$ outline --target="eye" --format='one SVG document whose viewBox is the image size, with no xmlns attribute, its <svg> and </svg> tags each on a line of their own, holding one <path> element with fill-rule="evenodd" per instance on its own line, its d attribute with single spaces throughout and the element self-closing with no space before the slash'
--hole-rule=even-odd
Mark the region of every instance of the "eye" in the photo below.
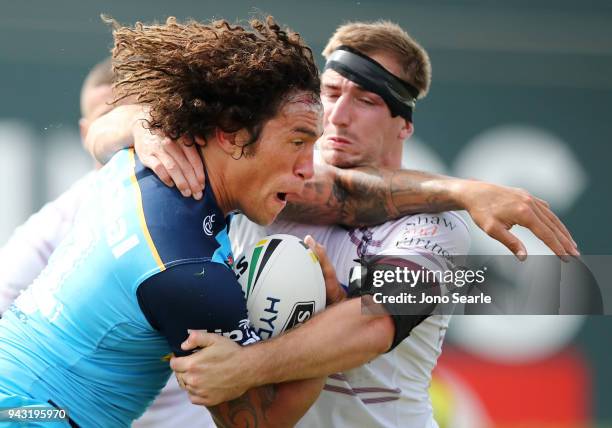
<svg viewBox="0 0 612 428">
<path fill-rule="evenodd" d="M 375 104 L 374 101 L 368 98 L 360 98 L 360 101 L 365 104 L 368 105 L 373 105 Z"/>
<path fill-rule="evenodd" d="M 299 147 L 305 144 L 306 143 L 302 140 L 293 140 L 292 143 L 294 146 Z"/>
<path fill-rule="evenodd" d="M 330 100 L 335 100 L 340 96 L 336 93 L 326 92 L 322 94 L 323 96 L 324 97 Z"/>
</svg>

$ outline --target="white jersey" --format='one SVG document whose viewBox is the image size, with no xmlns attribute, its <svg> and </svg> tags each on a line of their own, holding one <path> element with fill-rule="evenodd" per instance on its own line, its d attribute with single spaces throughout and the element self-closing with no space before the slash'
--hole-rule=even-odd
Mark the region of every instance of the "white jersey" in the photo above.
<svg viewBox="0 0 612 428">
<path fill-rule="evenodd" d="M 179 385 L 174 374 L 169 379 L 166 385 L 161 391 L 151 406 L 147 408 L 146 412 L 132 424 L 132 428 L 171 428 L 190 427 L 199 428 L 216 427 L 210 414 L 206 407 L 192 404 L 186 391 L 182 390 Z"/>
<path fill-rule="evenodd" d="M 64 238 L 73 224 L 75 216 L 94 172 L 90 172 L 77 181 L 65 192 L 56 199 L 48 203 L 36 213 L 31 216 L 24 224 L 16 228 L 14 232 L 4 246 L 0 248 L 0 259 L 3 265 L 0 271 L 0 314 L 6 310 L 17 297 L 40 273 L 47 265 L 50 255 Z"/>
<path fill-rule="evenodd" d="M 8 241 L 0 250 L 0 258 L 3 264 L 0 274 L 0 315 L 40 273 L 46 267 L 49 257 L 73 226 L 75 216 L 88 191 L 90 181 L 95 173 L 93 171 L 77 181 L 65 192 L 56 199 L 46 204 L 41 210 L 34 214 L 22 225 L 17 228 Z M 215 426 L 211 416 L 205 407 L 193 405 L 190 401 L 186 392 L 180 388 L 173 375 L 153 403 L 133 426 L 138 427 L 173 428 L 185 426 L 206 428 Z"/>
<path fill-rule="evenodd" d="M 414 328 L 410 335 L 392 351 L 382 355 L 361 367 L 329 376 L 320 397 L 299 422 L 297 427 L 436 427 L 428 392 L 432 373 L 440 353 L 450 317 L 437 315 L 428 318 Z M 438 214 L 418 214 L 373 227 L 348 230 L 339 227 L 317 226 L 283 222 L 277 222 L 266 230 L 250 223 L 244 216 L 239 216 L 232 223 L 229 234 L 233 244 L 238 236 L 251 236 L 256 239 L 267 233 L 287 233 L 303 238 L 307 233 L 324 245 L 341 283 L 347 286 L 351 267 L 356 265 L 355 259 L 363 255 L 403 255 L 414 256 L 414 261 L 428 269 L 438 270 L 446 268 L 439 265 L 440 258 L 452 261 L 454 255 L 468 254 L 470 239 L 467 225 L 459 215 L 453 212 Z"/>
</svg>

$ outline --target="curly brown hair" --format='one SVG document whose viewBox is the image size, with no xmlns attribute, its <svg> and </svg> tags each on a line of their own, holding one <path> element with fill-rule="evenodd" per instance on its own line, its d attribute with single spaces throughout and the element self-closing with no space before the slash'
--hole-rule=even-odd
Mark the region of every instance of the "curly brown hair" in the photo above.
<svg viewBox="0 0 612 428">
<path fill-rule="evenodd" d="M 264 21 L 254 19 L 249 22 L 251 30 L 219 20 L 207 24 L 191 21 L 180 23 L 170 16 L 164 24 L 145 25 L 137 22 L 134 27 L 121 27 L 114 22 L 113 69 L 116 75 L 117 101 L 129 96 L 136 96 L 139 102 L 150 106 L 150 128 L 161 132 L 175 140 L 184 135 L 206 139 L 216 127 L 231 133 L 245 128 L 252 135 L 249 144 L 257 140 L 265 122 L 276 115 L 285 98 L 296 90 L 309 91 L 319 99 L 320 87 L 319 76 L 312 52 L 297 32 L 281 29 L 271 16 Z"/>
</svg>

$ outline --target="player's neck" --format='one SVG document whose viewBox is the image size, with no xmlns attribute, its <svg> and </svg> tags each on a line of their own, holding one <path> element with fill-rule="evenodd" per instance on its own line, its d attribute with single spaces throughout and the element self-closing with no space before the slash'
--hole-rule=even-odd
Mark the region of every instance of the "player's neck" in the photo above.
<svg viewBox="0 0 612 428">
<path fill-rule="evenodd" d="M 209 184 L 219 207 L 225 216 L 236 209 L 236 205 L 235 200 L 232 196 L 232 190 L 229 182 L 225 174 L 228 170 L 227 165 L 227 156 L 219 156 L 216 150 L 210 148 L 200 148 L 200 152 L 204 161 L 206 169 L 205 173 Z"/>
<path fill-rule="evenodd" d="M 381 157 L 378 161 L 376 167 L 380 168 L 393 169 L 397 169 L 401 168 L 402 150 L 402 142 L 398 143 L 400 144 L 388 146 L 390 148 L 383 153 Z"/>
<path fill-rule="evenodd" d="M 379 169 L 388 169 L 395 170 L 401 168 L 401 151 L 400 154 L 391 154 L 385 155 L 378 159 L 358 165 L 352 166 L 355 167 L 359 166 L 362 167 L 369 167 Z"/>
</svg>

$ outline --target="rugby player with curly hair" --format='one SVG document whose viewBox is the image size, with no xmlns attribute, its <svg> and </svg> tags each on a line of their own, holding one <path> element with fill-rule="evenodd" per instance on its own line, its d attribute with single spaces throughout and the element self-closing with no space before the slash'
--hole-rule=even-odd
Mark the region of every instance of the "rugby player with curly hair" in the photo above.
<svg viewBox="0 0 612 428">
<path fill-rule="evenodd" d="M 117 76 L 118 98 L 134 96 L 150 107 L 149 126 L 173 137 L 186 137 L 206 161 L 207 187 L 200 201 L 182 197 L 180 192 L 164 185 L 131 149 L 120 152 L 96 174 L 70 232 L 52 256 L 46 269 L 3 315 L 0 325 L 0 408 L 60 408 L 68 411 L 69 419 L 54 422 L 29 420 L 29 426 L 127 426 L 143 412 L 172 374 L 166 357 L 170 354 L 185 355 L 181 348 L 190 328 L 218 332 L 240 344 L 253 343 L 259 339 L 248 323 L 244 297 L 230 267 L 232 261 L 227 229 L 232 211 L 239 210 L 261 225 L 272 222 L 285 205 L 288 193 L 300 193 L 313 172 L 312 158 L 313 144 L 321 133 L 318 73 L 311 52 L 297 33 L 281 29 L 272 19 L 251 21 L 250 30 L 221 20 L 206 24 L 191 21 L 182 24 L 171 18 L 163 25 L 114 26 L 113 66 Z M 221 426 L 292 426 L 321 391 L 321 378 L 253 389 L 237 403 L 227 402 L 211 410 Z"/>
</svg>

